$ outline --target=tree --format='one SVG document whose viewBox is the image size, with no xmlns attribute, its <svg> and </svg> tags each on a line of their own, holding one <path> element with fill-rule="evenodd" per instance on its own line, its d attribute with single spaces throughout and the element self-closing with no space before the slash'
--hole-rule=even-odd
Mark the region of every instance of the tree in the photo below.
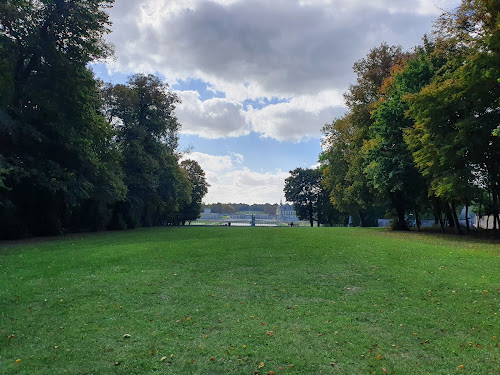
<svg viewBox="0 0 500 375">
<path fill-rule="evenodd" d="M 402 51 L 401 47 L 390 46 L 384 43 L 378 47 L 371 49 L 367 56 L 355 63 L 353 69 L 357 75 L 357 83 L 350 86 L 348 92 L 344 95 L 349 112 L 342 118 L 337 119 L 323 128 L 324 137 L 322 143 L 324 150 L 320 156 L 320 161 L 325 167 L 323 171 L 325 185 L 330 192 L 333 205 L 340 211 L 359 214 L 361 225 L 365 226 L 366 211 L 373 207 L 377 200 L 376 192 L 368 183 L 366 173 L 367 161 L 361 150 L 363 146 L 370 138 L 369 130 L 374 121 L 370 115 L 379 97 L 379 90 L 386 78 L 390 76 L 392 67 L 408 55 Z"/>
<path fill-rule="evenodd" d="M 320 156 L 320 163 L 322 164 L 323 182 L 324 189 L 328 190 L 330 195 L 330 200 L 334 207 L 341 212 L 353 215 L 355 213 L 359 215 L 361 226 L 365 226 L 365 213 L 375 202 L 374 195 L 366 181 L 366 177 L 364 173 L 364 161 L 360 152 L 363 142 L 363 137 L 353 123 L 351 114 L 347 114 L 343 118 L 337 119 L 330 125 L 326 125 L 323 129 L 324 136 L 322 141 L 324 150 Z"/>
<path fill-rule="evenodd" d="M 270 204 L 266 203 L 264 207 L 264 214 L 271 215 L 271 216 L 275 216 L 277 211 L 278 205 L 279 204 Z"/>
<path fill-rule="evenodd" d="M 107 86 L 104 90 L 106 101 L 105 109 L 107 116 L 117 129 L 117 144 L 123 155 L 122 167 L 125 175 L 124 181 L 128 189 L 127 198 L 115 207 L 115 225 L 120 226 L 126 223 L 127 227 L 159 225 L 165 223 L 174 224 L 180 221 L 180 210 L 183 204 L 189 203 L 190 189 L 188 177 L 181 172 L 178 163 L 178 157 L 175 153 L 177 147 L 179 124 L 174 114 L 175 105 L 179 102 L 178 96 L 166 90 L 169 88 L 157 76 L 138 74 L 129 78 L 126 85 Z"/>
<path fill-rule="evenodd" d="M 99 229 L 105 226 L 109 216 L 108 204 L 122 198 L 125 192 L 118 163 L 119 155 L 112 143 L 113 131 L 100 113 L 100 103 L 96 83 L 92 74 L 85 66 L 92 60 L 107 56 L 111 49 L 103 42 L 103 35 L 109 32 L 108 14 L 104 11 L 113 2 L 104 0 L 76 1 L 28 1 L 14 0 L 0 3 L 0 129 L 0 236 L 22 236 L 60 233 L 72 227 L 86 229 Z"/>
<path fill-rule="evenodd" d="M 292 202 L 298 218 L 301 220 L 308 220 L 312 228 L 314 222 L 315 215 L 317 212 L 317 203 L 321 190 L 320 181 L 321 183 L 321 172 L 317 169 L 309 169 L 297 168 L 290 172 L 291 175 L 285 181 L 285 186 L 284 190 L 287 201 Z"/>
<path fill-rule="evenodd" d="M 367 165 L 365 171 L 370 185 L 374 187 L 382 197 L 386 197 L 397 214 L 394 229 L 409 230 L 406 220 L 406 213 L 414 212 L 417 220 L 417 225 L 419 229 L 419 220 L 417 202 L 426 192 L 426 182 L 417 169 L 413 156 L 404 139 L 405 132 L 413 127 L 413 121 L 406 116 L 408 106 L 403 97 L 410 93 L 419 92 L 422 87 L 430 81 L 438 67 L 434 66 L 429 56 L 434 47 L 425 40 L 426 47 L 417 48 L 415 56 L 411 56 L 404 62 L 394 65 L 391 72 L 391 76 L 385 79 L 379 91 L 379 100 L 374 106 L 372 114 L 374 122 L 370 127 L 370 134 L 371 138 L 363 147 Z"/>
<path fill-rule="evenodd" d="M 331 193 L 326 186 L 322 177 L 321 184 L 321 189 L 316 205 L 317 218 L 318 226 L 321 224 L 328 224 L 329 226 L 340 225 L 347 226 L 349 217 L 349 215 L 342 213 L 334 207 L 330 199 Z M 323 170 L 321 173 L 323 178 Z"/>
<path fill-rule="evenodd" d="M 464 0 L 455 11 L 443 14 L 436 26 L 437 30 L 436 36 L 437 54 L 446 59 L 446 65 L 438 71 L 432 81 L 418 93 L 408 96 L 409 116 L 415 121 L 415 125 L 408 135 L 415 159 L 422 173 L 430 178 L 432 193 L 448 202 L 458 231 L 460 231 L 456 211 L 458 204 L 469 205 L 478 194 L 477 188 L 486 187 L 491 193 L 495 209 L 498 215 L 500 180 L 500 142 L 493 134 L 500 121 L 500 88 L 497 81 L 500 76 L 500 32 L 498 28 L 500 9 L 497 1 Z"/>
<path fill-rule="evenodd" d="M 184 225 L 186 221 L 190 221 L 195 220 L 200 217 L 202 204 L 202 200 L 208 191 L 209 185 L 206 180 L 204 171 L 196 161 L 187 159 L 181 162 L 181 168 L 186 174 L 191 186 L 190 198 L 190 202 L 185 204 L 182 209 L 182 224 Z"/>
</svg>

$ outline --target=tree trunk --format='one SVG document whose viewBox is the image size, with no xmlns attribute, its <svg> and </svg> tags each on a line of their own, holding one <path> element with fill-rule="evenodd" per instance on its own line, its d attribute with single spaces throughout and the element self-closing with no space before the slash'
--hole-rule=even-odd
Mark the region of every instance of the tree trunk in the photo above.
<svg viewBox="0 0 500 375">
<path fill-rule="evenodd" d="M 446 209 L 445 210 L 445 216 L 446 214 L 448 224 L 450 228 L 455 228 L 455 223 L 454 216 L 451 209 L 449 205 L 445 205 Z"/>
<path fill-rule="evenodd" d="M 455 230 L 456 234 L 462 234 L 462 230 L 461 230 L 456 211 L 456 206 L 454 202 L 453 201 L 450 205 L 451 213 L 454 223 Z"/>
<path fill-rule="evenodd" d="M 310 206 L 309 204 L 309 216 L 310 226 L 313 227 L 314 225 L 314 212 L 312 207 L 312 203 Z"/>
<path fill-rule="evenodd" d="M 444 235 L 445 231 L 445 228 L 444 223 L 442 218 L 442 214 L 441 212 L 439 203 L 438 198 L 434 198 L 435 215 L 439 222 L 441 229 L 441 231 Z"/>
<path fill-rule="evenodd" d="M 477 223 L 477 227 L 476 229 L 480 227 L 481 217 L 482 219 L 482 213 L 481 213 L 483 197 L 483 193 L 481 190 L 481 194 L 479 204 L 479 209 L 477 215 L 478 216 Z"/>
<path fill-rule="evenodd" d="M 396 210 L 398 219 L 398 221 L 394 229 L 397 230 L 401 230 L 408 231 L 409 229 L 405 219 L 405 212 L 404 208 L 400 207 L 399 206 Z"/>
<path fill-rule="evenodd" d="M 465 210 L 466 227 L 467 232 L 470 232 L 469 219 L 468 217 L 469 207 L 468 203 L 466 203 Z"/>
<path fill-rule="evenodd" d="M 415 207 L 415 215 L 417 230 L 419 233 L 421 230 L 421 224 L 418 212 L 417 207 Z"/>
<path fill-rule="evenodd" d="M 493 202 L 493 216 L 494 214 L 493 229 L 496 231 L 497 227 L 500 232 L 500 223 L 498 205 L 498 197 L 495 190 L 494 190 L 492 194 Z M 498 227 L 497 226 L 497 221 L 498 223 Z"/>
<path fill-rule="evenodd" d="M 391 198 L 392 205 L 396 210 L 397 218 L 398 222 L 396 224 L 394 228 L 396 230 L 403 230 L 408 231 L 409 229 L 405 219 L 405 208 L 403 202 L 403 200 L 401 194 L 397 193 L 393 193 L 390 198 Z"/>
<path fill-rule="evenodd" d="M 364 213 L 363 214 L 361 210 L 358 210 L 358 214 L 360 218 L 360 226 L 363 227 L 365 226 L 365 222 Z"/>
</svg>

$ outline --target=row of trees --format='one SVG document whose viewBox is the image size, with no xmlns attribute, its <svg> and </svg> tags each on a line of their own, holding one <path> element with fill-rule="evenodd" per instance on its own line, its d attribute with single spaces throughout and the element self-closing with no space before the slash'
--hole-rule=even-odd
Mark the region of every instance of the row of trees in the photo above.
<svg viewBox="0 0 500 375">
<path fill-rule="evenodd" d="M 348 225 L 349 214 L 338 210 L 334 208 L 330 201 L 329 193 L 323 186 L 323 168 L 318 169 L 304 168 L 297 168 L 290 172 L 290 176 L 285 181 L 284 193 L 287 201 L 292 202 L 297 216 L 301 220 L 305 220 L 309 221 L 311 228 L 317 221 L 317 225 L 326 224 L 331 226 L 338 225 Z"/>
<path fill-rule="evenodd" d="M 464 0 L 458 8 L 441 16 L 435 26 L 435 33 L 432 39 L 425 37 L 422 45 L 410 52 L 383 44 L 353 66 L 358 82 L 350 86 L 345 96 L 348 112 L 324 128 L 323 151 L 320 155 L 322 186 L 334 207 L 341 212 L 357 213 L 363 223 L 367 212 L 375 206 L 387 204 L 393 213 L 395 229 L 408 229 L 405 218 L 408 213 L 414 213 L 418 225 L 421 212 L 432 212 L 439 221 L 444 232 L 444 218 L 460 233 L 457 208 L 474 206 L 477 214 L 494 214 L 494 228 L 500 228 L 499 210 L 500 180 L 500 139 L 497 135 L 500 130 L 500 7 L 498 1 Z"/>
<path fill-rule="evenodd" d="M 54 234 L 66 231 L 130 228 L 140 225 L 175 224 L 195 218 L 200 211 L 202 198 L 207 191 L 204 173 L 196 162 L 188 160 L 180 162 L 180 155 L 177 151 L 177 137 L 180 126 L 174 114 L 178 98 L 155 76 L 135 75 L 124 85 L 105 85 L 95 79 L 87 63 L 112 55 L 111 47 L 104 42 L 103 37 L 109 30 L 110 23 L 106 11 L 112 4 L 112 0 L 30 0 L 0 2 L 0 238 Z"/>
</svg>

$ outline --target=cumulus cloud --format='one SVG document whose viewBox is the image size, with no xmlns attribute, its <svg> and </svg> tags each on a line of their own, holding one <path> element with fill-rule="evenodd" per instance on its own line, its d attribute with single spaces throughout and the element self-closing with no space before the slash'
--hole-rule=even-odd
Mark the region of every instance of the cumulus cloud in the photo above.
<svg viewBox="0 0 500 375">
<path fill-rule="evenodd" d="M 197 152 L 191 152 L 183 156 L 183 159 L 189 159 L 197 161 L 204 170 L 217 173 L 234 169 L 236 165 L 241 164 L 244 159 L 243 155 L 239 154 L 217 155 L 213 155 Z"/>
<path fill-rule="evenodd" d="M 259 203 L 276 203 L 284 199 L 284 181 L 290 174 L 279 170 L 272 172 L 260 172 L 252 171 L 246 167 L 241 168 L 223 173 L 215 173 L 211 171 L 206 172 L 208 182 L 212 185 L 209 189 L 208 193 L 204 200 L 205 203 L 230 202 L 245 202 L 250 204 Z"/>
<path fill-rule="evenodd" d="M 176 109 L 176 113 L 182 125 L 181 132 L 187 134 L 195 134 L 208 139 L 228 137 L 236 137 L 248 134 L 252 131 L 260 134 L 264 137 L 276 139 L 282 141 L 300 142 L 305 139 L 320 137 L 323 125 L 332 121 L 334 117 L 340 116 L 346 111 L 342 105 L 342 97 L 339 93 L 332 91 L 326 91 L 314 96 L 310 95 L 295 97 L 286 102 L 268 105 L 261 108 L 254 108 L 250 105 L 247 111 L 243 111 L 243 104 L 234 100 L 223 98 L 217 98 L 201 101 L 199 95 L 196 91 L 180 91 L 176 93 L 183 99 Z"/>
<path fill-rule="evenodd" d="M 183 126 L 182 132 L 207 138 L 236 137 L 255 131 L 266 137 L 295 142 L 312 137 L 318 137 L 322 126 L 343 113 L 341 93 L 355 80 L 352 71 L 353 63 L 366 55 L 369 49 L 385 41 L 391 44 L 401 44 L 407 48 L 419 43 L 423 34 L 430 31 L 433 17 L 458 4 L 458 0 L 417 0 L 410 2 L 395 0 L 197 0 L 170 1 L 166 0 L 116 1 L 110 12 L 114 27 L 108 39 L 116 45 L 116 60 L 108 62 L 109 69 L 128 73 L 141 72 L 154 72 L 162 74 L 172 84 L 181 79 L 195 78 L 207 82 L 209 90 L 224 92 L 226 97 L 201 101 L 197 91 L 178 92 L 183 102 L 176 112 Z M 245 110 L 242 103 L 247 99 L 272 98 L 290 98 L 289 102 Z"/>
<path fill-rule="evenodd" d="M 250 133 L 249 126 L 244 118 L 243 104 L 234 100 L 223 98 L 213 98 L 202 102 L 197 91 L 181 91 L 176 93 L 180 96 L 182 103 L 176 108 L 176 114 L 182 125 L 182 132 L 186 134 L 196 134 L 202 137 L 211 139 L 225 137 L 236 137 Z"/>
<path fill-rule="evenodd" d="M 206 175 L 207 181 L 210 185 L 207 195 L 204 199 L 205 203 L 229 202 L 264 203 L 275 203 L 284 198 L 283 195 L 284 181 L 289 175 L 289 173 L 278 170 L 270 172 L 261 172 L 253 171 L 243 165 L 244 161 L 243 155 L 235 153 L 223 155 L 213 155 L 197 152 L 185 154 L 184 159 L 189 159 L 196 160 L 204 170 Z"/>
<path fill-rule="evenodd" d="M 259 110 L 250 108 L 245 115 L 247 119 L 252 125 L 252 129 L 266 137 L 274 138 L 283 141 L 289 141 L 298 142 L 304 139 L 320 137 L 322 127 L 327 123 L 331 122 L 334 117 L 340 116 L 346 111 L 342 106 L 342 96 L 335 92 L 323 92 L 315 96 L 302 96 L 293 98 L 288 102 L 271 105 Z"/>
<path fill-rule="evenodd" d="M 111 12 L 116 31 L 108 37 L 116 46 L 116 68 L 131 71 L 157 71 L 172 79 L 190 77 L 199 77 L 212 84 L 230 98 L 240 100 L 265 96 L 291 97 L 297 95 L 311 94 L 330 89 L 342 89 L 353 80 L 351 69 L 353 62 L 364 56 L 369 49 L 383 41 L 408 47 L 418 43 L 423 34 L 429 31 L 433 16 L 440 14 L 437 5 L 449 6 L 454 1 L 423 0 L 408 2 L 397 0 L 348 1 L 332 0 L 305 0 L 299 1 L 283 0 L 213 1 L 193 0 L 180 2 L 174 1 L 143 0 L 117 2 Z"/>
</svg>

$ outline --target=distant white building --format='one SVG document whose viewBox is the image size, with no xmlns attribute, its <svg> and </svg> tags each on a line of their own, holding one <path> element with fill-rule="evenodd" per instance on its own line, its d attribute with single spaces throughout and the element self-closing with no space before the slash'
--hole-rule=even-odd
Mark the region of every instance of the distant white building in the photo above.
<svg viewBox="0 0 500 375">
<path fill-rule="evenodd" d="M 283 204 L 281 201 L 280 204 L 277 208 L 276 213 L 277 219 L 280 221 L 297 221 L 299 220 L 296 215 L 296 213 L 293 207 L 293 205 L 287 204 Z"/>
</svg>

